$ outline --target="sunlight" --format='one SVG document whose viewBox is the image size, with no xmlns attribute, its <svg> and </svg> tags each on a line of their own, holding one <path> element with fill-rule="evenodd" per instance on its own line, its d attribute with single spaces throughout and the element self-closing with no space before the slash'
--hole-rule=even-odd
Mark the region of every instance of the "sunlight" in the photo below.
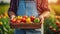
<svg viewBox="0 0 60 34">
<path fill-rule="evenodd" d="M 59 0 L 48 0 L 49 3 L 55 3 Z"/>
</svg>

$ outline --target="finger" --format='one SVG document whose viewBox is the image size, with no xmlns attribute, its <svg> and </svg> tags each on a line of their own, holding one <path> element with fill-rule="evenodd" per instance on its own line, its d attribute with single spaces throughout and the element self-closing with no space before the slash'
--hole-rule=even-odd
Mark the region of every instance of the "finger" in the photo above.
<svg viewBox="0 0 60 34">
<path fill-rule="evenodd" d="M 44 19 L 42 17 L 41 22 L 42 23 L 44 23 Z"/>
</svg>

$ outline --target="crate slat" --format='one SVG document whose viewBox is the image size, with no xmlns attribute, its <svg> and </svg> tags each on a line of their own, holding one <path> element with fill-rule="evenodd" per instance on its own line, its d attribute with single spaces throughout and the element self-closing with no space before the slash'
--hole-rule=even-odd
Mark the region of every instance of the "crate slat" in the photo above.
<svg viewBox="0 0 60 34">
<path fill-rule="evenodd" d="M 29 23 L 31 24 L 25 23 L 19 23 L 21 24 L 15 23 L 10 23 L 10 27 L 13 28 L 17 28 L 28 29 L 32 29 L 30 28 L 35 29 L 41 28 L 41 23 Z"/>
</svg>

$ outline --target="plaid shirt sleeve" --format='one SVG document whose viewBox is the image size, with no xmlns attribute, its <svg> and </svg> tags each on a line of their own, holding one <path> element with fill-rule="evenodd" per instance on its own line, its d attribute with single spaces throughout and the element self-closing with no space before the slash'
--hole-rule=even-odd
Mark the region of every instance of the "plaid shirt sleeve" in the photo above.
<svg viewBox="0 0 60 34">
<path fill-rule="evenodd" d="M 17 7 L 17 0 L 11 0 L 10 3 L 10 7 L 8 11 L 8 15 L 10 16 L 14 14 L 16 15 Z"/>
<path fill-rule="evenodd" d="M 48 0 L 37 0 L 37 8 L 40 14 L 44 12 L 45 11 L 49 11 L 48 4 Z"/>
</svg>

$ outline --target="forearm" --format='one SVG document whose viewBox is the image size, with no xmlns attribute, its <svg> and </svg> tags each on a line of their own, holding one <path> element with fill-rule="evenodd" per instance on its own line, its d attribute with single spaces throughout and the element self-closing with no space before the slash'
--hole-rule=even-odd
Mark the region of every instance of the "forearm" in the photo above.
<svg viewBox="0 0 60 34">
<path fill-rule="evenodd" d="M 15 13 L 13 11 L 9 11 L 8 14 L 10 18 L 13 16 L 15 16 Z"/>
<path fill-rule="evenodd" d="M 40 16 L 45 18 L 49 17 L 50 13 L 49 11 L 44 11 Z"/>
<path fill-rule="evenodd" d="M 10 7 L 8 11 L 8 13 L 9 17 L 13 17 L 11 16 L 16 15 L 14 11 L 16 10 L 14 10 L 15 8 L 14 4 L 15 6 L 15 2 L 14 1 L 16 0 L 11 0 L 10 3 Z"/>
</svg>

